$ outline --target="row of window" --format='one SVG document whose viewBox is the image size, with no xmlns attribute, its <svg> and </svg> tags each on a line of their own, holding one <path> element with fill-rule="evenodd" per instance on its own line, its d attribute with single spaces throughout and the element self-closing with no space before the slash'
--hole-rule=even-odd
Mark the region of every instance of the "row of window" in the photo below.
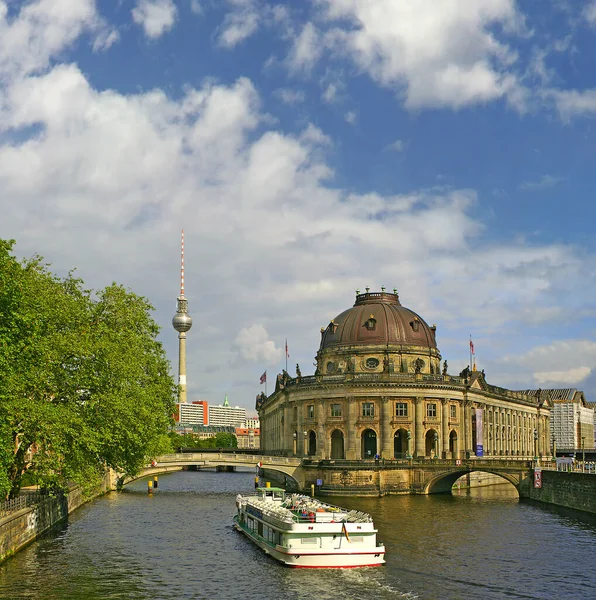
<svg viewBox="0 0 596 600">
<path fill-rule="evenodd" d="M 375 417 L 375 404 L 372 402 L 365 402 L 361 404 L 361 415 L 365 417 Z M 400 417 L 408 417 L 408 403 L 398 401 L 395 405 L 395 416 Z M 330 404 L 330 417 L 342 417 L 342 404 L 336 403 Z M 426 417 L 437 417 L 437 403 L 426 403 Z M 307 416 L 310 420 L 315 418 L 315 405 L 307 405 Z M 450 404 L 450 418 L 454 419 L 457 418 L 457 406 L 454 404 Z"/>
</svg>

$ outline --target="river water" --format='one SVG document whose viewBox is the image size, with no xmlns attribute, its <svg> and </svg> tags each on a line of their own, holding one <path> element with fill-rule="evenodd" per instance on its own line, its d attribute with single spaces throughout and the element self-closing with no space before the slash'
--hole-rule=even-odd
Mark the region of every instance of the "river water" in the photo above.
<svg viewBox="0 0 596 600">
<path fill-rule="evenodd" d="M 499 598 L 596 599 L 596 518 L 518 501 L 514 488 L 499 486 L 451 496 L 395 496 L 380 498 L 332 498 L 333 503 L 371 513 L 386 547 L 386 566 L 378 568 L 335 570 L 289 569 L 272 560 L 231 527 L 236 493 L 253 489 L 254 473 L 181 472 L 160 476 L 158 489 L 151 497 L 146 494 L 146 480 L 133 483 L 124 492 L 99 498 L 75 512 L 68 521 L 0 566 L 0 598 L 5 599 L 205 599 L 213 600 L 388 599 L 495 599 Z"/>
</svg>

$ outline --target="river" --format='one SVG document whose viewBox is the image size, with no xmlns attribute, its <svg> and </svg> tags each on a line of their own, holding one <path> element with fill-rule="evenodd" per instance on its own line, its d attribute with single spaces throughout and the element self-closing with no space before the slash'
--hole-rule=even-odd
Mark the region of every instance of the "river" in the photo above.
<svg viewBox="0 0 596 600">
<path fill-rule="evenodd" d="M 371 512 L 387 551 L 385 567 L 341 570 L 287 569 L 271 559 L 231 527 L 236 492 L 251 490 L 255 474 L 206 472 L 178 472 L 159 477 L 159 487 L 151 497 L 146 492 L 146 481 L 134 482 L 122 493 L 113 493 L 97 499 L 73 513 L 68 521 L 0 566 L 0 599 L 184 599 L 237 600 L 386 599 L 495 599 L 499 598 L 596 599 L 596 518 L 519 501 L 513 487 L 497 486 L 451 496 L 393 496 L 381 498 L 332 498 L 334 504 Z"/>
</svg>

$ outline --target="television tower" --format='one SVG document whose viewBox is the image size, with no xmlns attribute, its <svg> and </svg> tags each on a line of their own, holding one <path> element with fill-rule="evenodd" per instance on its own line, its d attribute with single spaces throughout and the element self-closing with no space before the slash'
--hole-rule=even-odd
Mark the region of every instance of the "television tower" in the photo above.
<svg viewBox="0 0 596 600">
<path fill-rule="evenodd" d="M 179 347 L 179 367 L 178 374 L 179 396 L 179 403 L 187 403 L 186 370 L 186 332 L 190 330 L 192 326 L 192 320 L 188 312 L 188 302 L 184 294 L 184 230 L 182 230 L 181 239 L 181 280 L 180 295 L 177 299 L 177 304 L 176 313 L 172 320 L 172 324 L 175 330 L 178 331 Z"/>
</svg>

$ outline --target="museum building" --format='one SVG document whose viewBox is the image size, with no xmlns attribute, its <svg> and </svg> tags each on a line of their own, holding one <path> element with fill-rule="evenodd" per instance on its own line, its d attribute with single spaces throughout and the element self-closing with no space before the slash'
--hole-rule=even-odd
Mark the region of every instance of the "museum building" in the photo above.
<svg viewBox="0 0 596 600">
<path fill-rule="evenodd" d="M 528 393 L 504 389 L 487 383 L 483 372 L 466 369 L 458 375 L 449 374 L 436 343 L 436 325 L 429 326 L 421 316 L 401 304 L 397 292 L 371 292 L 367 289 L 365 293 L 357 292 L 355 304 L 330 321 L 321 331 L 321 342 L 316 357 L 315 375 L 303 376 L 297 364 L 296 376 L 292 377 L 285 371 L 277 376 L 275 390 L 270 396 L 259 394 L 256 404 L 261 426 L 261 449 L 265 452 L 304 457 L 341 460 L 423 458 L 513 457 L 518 458 L 551 457 L 549 417 L 552 403 L 538 391 Z"/>
</svg>

